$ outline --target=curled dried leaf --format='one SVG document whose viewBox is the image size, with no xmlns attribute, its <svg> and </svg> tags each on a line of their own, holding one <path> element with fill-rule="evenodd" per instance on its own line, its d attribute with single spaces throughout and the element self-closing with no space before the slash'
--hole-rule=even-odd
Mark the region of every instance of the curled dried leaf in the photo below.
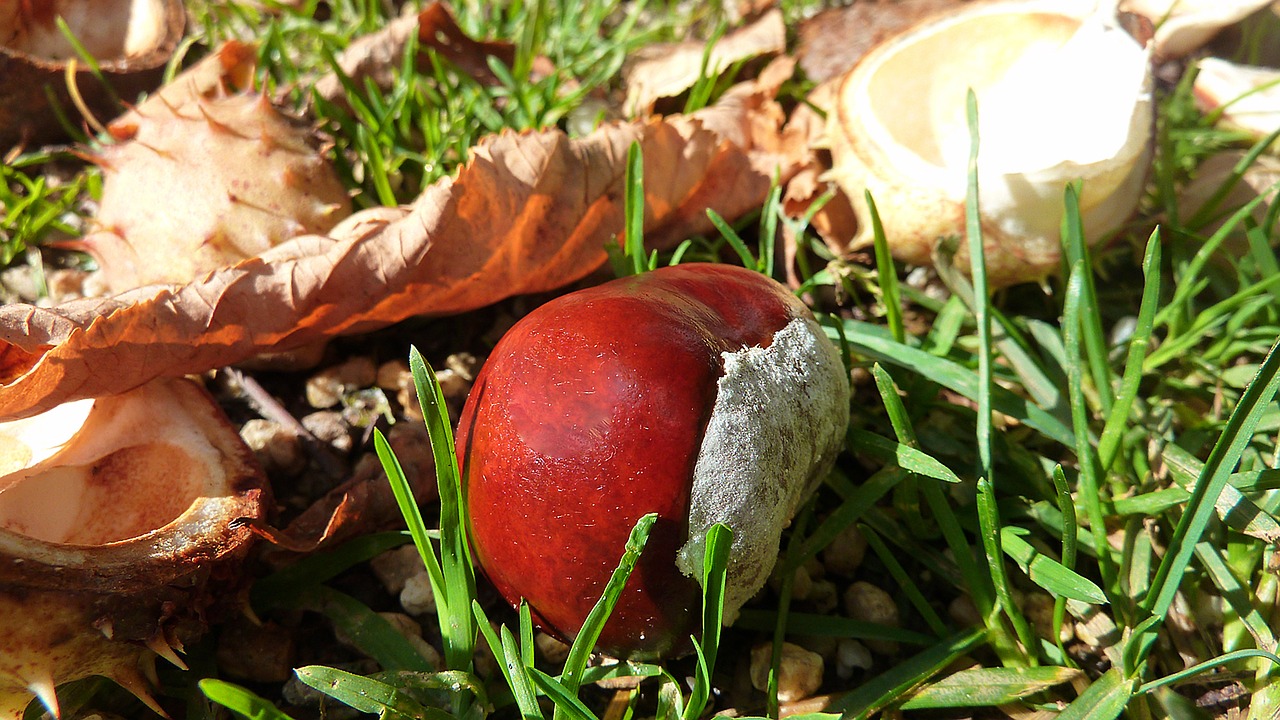
<svg viewBox="0 0 1280 720">
<path fill-rule="evenodd" d="M 631 116 L 638 116 L 650 111 L 658 99 L 677 96 L 691 88 L 704 74 L 714 76 L 723 72 L 737 62 L 760 56 L 784 52 L 786 45 L 786 30 L 781 11 L 775 7 L 747 25 L 736 29 L 719 39 L 708 52 L 704 42 L 696 41 L 651 46 L 639 51 L 638 56 L 624 70 L 624 80 L 627 86 L 626 113 Z M 702 67 L 705 54 L 707 67 Z"/>
<path fill-rule="evenodd" d="M 112 298 L 78 301 L 49 309 L 14 304 L 0 309 L 0 418 L 39 413 L 71 399 L 121 392 L 157 376 L 196 373 L 244 360 L 260 353 L 298 347 L 340 334 L 363 332 L 416 315 L 444 315 L 481 307 L 510 296 L 558 289 L 585 276 L 606 262 L 605 242 L 621 231 L 627 148 L 639 141 L 646 161 L 646 239 L 659 248 L 712 228 L 704 211 L 710 207 L 732 221 L 762 204 L 774 176 L 790 177 L 795 167 L 780 149 L 781 114 L 766 85 L 730 91 L 722 103 L 703 113 L 633 124 L 609 125 L 579 140 L 558 131 L 505 133 L 483 142 L 457 176 L 434 183 L 409 207 L 375 209 L 350 216 L 327 236 L 303 236 L 179 288 L 141 288 Z"/>
</svg>

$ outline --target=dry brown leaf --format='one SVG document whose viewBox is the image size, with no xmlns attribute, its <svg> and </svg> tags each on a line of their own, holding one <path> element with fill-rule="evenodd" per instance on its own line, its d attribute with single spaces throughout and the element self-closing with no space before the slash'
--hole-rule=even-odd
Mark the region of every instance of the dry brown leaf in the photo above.
<svg viewBox="0 0 1280 720">
<path fill-rule="evenodd" d="M 393 73 L 400 65 L 408 42 L 416 33 L 421 51 L 432 49 L 468 75 L 486 86 L 500 83 L 488 65 L 488 58 L 493 57 L 509 67 L 514 63 L 515 46 L 509 42 L 476 40 L 466 35 L 443 4 L 434 1 L 420 12 L 407 14 L 390 23 L 380 31 L 357 39 L 343 52 L 338 61 L 340 69 L 358 87 L 363 87 L 367 78 L 380 87 L 390 87 Z M 326 100 L 334 101 L 344 97 L 345 90 L 337 75 L 329 74 L 315 84 L 316 92 Z"/>
<path fill-rule="evenodd" d="M 340 334 L 363 332 L 416 315 L 442 315 L 474 309 L 514 295 L 553 290 L 580 279 L 606 262 L 605 242 L 621 231 L 626 153 L 631 142 L 639 142 L 644 152 L 646 187 L 646 241 L 660 248 L 711 228 L 704 211 L 710 206 L 730 221 L 761 205 L 775 175 L 787 178 L 795 171 L 779 147 L 780 112 L 765 86 L 728 92 L 723 103 L 695 115 L 607 126 L 584 138 L 571 139 L 559 131 L 505 133 L 482 142 L 459 174 L 431 185 L 412 206 L 358 212 L 332 231 L 332 237 L 304 236 L 182 287 L 142 288 L 110 298 L 77 301 L 50 309 L 17 304 L 0 308 L 0 417 L 28 416 L 69 400 L 122 392 L 157 376 L 196 373 L 241 361 L 263 352 L 290 349 Z"/>
<path fill-rule="evenodd" d="M 801 68 L 810 80 L 822 82 L 841 74 L 850 68 L 873 47 L 883 40 L 930 16 L 967 0 L 870 0 L 865 2 L 857 2 L 847 7 L 828 9 L 801 23 L 798 30 L 798 47 L 796 51 Z"/>
<path fill-rule="evenodd" d="M 791 218 L 802 218 L 808 214 L 813 204 L 829 191 L 835 194 L 811 216 L 810 224 L 835 256 L 846 256 L 850 250 L 850 242 L 857 228 L 857 219 L 849 199 L 837 185 L 822 176 L 831 168 L 829 153 L 818 151 L 824 140 L 826 120 L 821 114 L 834 106 L 836 81 L 827 81 L 813 90 L 804 104 L 798 106 L 788 121 L 784 134 L 784 142 L 790 156 L 796 159 L 800 169 L 787 184 L 782 201 L 783 211 Z M 789 281 L 793 287 L 800 285 L 794 261 L 799 248 L 789 226 L 784 226 L 784 253 Z"/>
<path fill-rule="evenodd" d="M 658 99 L 677 96 L 691 88 L 704 75 L 703 60 L 706 54 L 706 74 L 719 74 L 738 61 L 785 51 L 786 31 L 781 11 L 774 8 L 751 23 L 726 34 L 716 42 L 708 55 L 705 43 L 698 41 L 656 45 L 641 50 L 638 55 L 624 70 L 624 80 L 627 86 L 626 113 L 632 117 L 648 113 Z"/>
</svg>

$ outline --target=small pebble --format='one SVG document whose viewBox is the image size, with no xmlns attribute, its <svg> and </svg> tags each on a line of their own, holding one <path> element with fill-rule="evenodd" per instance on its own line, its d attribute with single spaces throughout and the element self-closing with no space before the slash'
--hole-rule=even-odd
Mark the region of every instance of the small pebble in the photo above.
<svg viewBox="0 0 1280 720">
<path fill-rule="evenodd" d="M 900 621 L 898 608 L 891 595 L 882 589 L 865 581 L 856 581 L 847 588 L 844 595 L 844 607 L 848 616 L 856 621 L 891 627 L 900 627 Z M 866 645 L 876 652 L 888 655 L 898 652 L 898 643 L 884 640 L 867 640 Z"/>
<path fill-rule="evenodd" d="M 301 424 L 314 436 L 319 440 L 331 446 L 336 450 L 342 453 L 349 453 L 354 445 L 349 426 L 344 421 L 340 412 L 332 411 L 319 411 L 303 416 L 300 420 Z"/>
<path fill-rule="evenodd" d="M 330 408 L 338 404 L 346 393 L 373 386 L 377 378 L 377 367 L 370 358 L 356 356 L 339 364 L 324 369 L 309 378 L 305 387 L 306 399 L 311 406 L 318 409 Z"/>
<path fill-rule="evenodd" d="M 822 684 L 824 669 L 823 659 L 820 655 L 792 643 L 785 642 L 782 646 L 777 682 L 777 693 L 779 702 L 793 702 L 813 695 Z M 750 672 L 752 683 L 757 690 L 767 691 L 772 648 L 771 643 L 762 643 L 752 648 Z"/>
<path fill-rule="evenodd" d="M 852 577 L 863 562 L 867 545 L 865 539 L 856 526 L 849 526 L 840 532 L 832 542 L 823 552 L 821 557 L 826 571 L 844 577 Z"/>
<path fill-rule="evenodd" d="M 371 570 L 391 595 L 400 595 L 410 577 L 425 573 L 423 562 L 414 544 L 408 544 L 386 551 L 370 560 Z"/>
<path fill-rule="evenodd" d="M 259 462 L 269 474 L 280 473 L 290 475 L 300 472 L 306 468 L 307 460 L 300 438 L 292 431 L 273 421 L 260 418 L 249 419 L 241 428 L 240 434 L 245 443 L 253 450 Z"/>
<path fill-rule="evenodd" d="M 446 358 L 445 363 L 446 368 L 457 374 L 468 383 L 473 382 L 481 366 L 481 360 L 474 355 L 468 352 L 460 352 L 451 354 Z"/>
<path fill-rule="evenodd" d="M 812 589 L 813 583 L 807 567 L 801 566 L 794 571 L 790 592 L 793 599 L 804 600 L 808 598 Z M 775 592 L 781 592 L 783 577 L 783 568 L 785 564 L 780 556 L 769 579 L 769 583 Z"/>
<path fill-rule="evenodd" d="M 412 386 L 412 377 L 410 369 L 407 363 L 401 360 L 394 360 L 382 364 L 377 369 L 375 383 L 377 387 L 388 393 L 394 393 L 398 392 L 407 385 Z"/>
<path fill-rule="evenodd" d="M 535 646 L 540 655 L 549 663 L 555 666 L 561 666 L 567 658 L 570 648 L 566 643 L 546 633 L 539 631 L 534 636 Z"/>
<path fill-rule="evenodd" d="M 977 627 L 983 624 L 983 620 L 972 600 L 968 595 L 962 595 L 955 598 L 948 606 L 948 616 L 956 623 L 962 627 Z"/>
<path fill-rule="evenodd" d="M 816 614 L 825 615 L 830 613 L 837 608 L 840 602 L 840 595 L 839 590 L 835 583 L 829 580 L 818 580 L 813 582 L 808 595 L 805 599 L 807 610 Z"/>
<path fill-rule="evenodd" d="M 836 657 L 836 675 L 844 681 L 852 678 L 856 670 L 870 670 L 874 665 L 873 658 L 870 650 L 859 641 L 849 638 L 843 638 L 838 643 Z"/>
<path fill-rule="evenodd" d="M 1055 600 L 1050 596 L 1043 593 L 1033 593 L 1025 598 L 1022 604 L 1022 612 L 1032 626 L 1038 636 L 1052 641 L 1053 635 L 1053 619 Z M 1059 639 L 1065 644 L 1075 637 L 1070 616 L 1064 612 L 1064 619 L 1060 629 Z"/>
<path fill-rule="evenodd" d="M 399 600 L 402 608 L 411 615 L 418 616 L 434 612 L 436 605 L 430 582 L 430 577 L 424 568 L 422 572 L 408 577 L 403 588 L 399 594 Z"/>
</svg>

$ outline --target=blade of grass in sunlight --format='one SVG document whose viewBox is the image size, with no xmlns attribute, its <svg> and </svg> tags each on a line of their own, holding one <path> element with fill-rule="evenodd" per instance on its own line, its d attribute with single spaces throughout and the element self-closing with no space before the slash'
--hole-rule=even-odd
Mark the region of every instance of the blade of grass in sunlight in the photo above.
<svg viewBox="0 0 1280 720">
<path fill-rule="evenodd" d="M 1029 533 L 1024 529 L 1005 525 L 1001 530 L 1002 548 L 1006 555 L 1015 561 L 1035 584 L 1054 595 L 1091 604 L 1107 604 L 1107 597 L 1096 584 L 1035 549 L 1022 536 Z"/>
<path fill-rule="evenodd" d="M 1026 657 L 1018 659 L 1020 664 L 1034 660 L 1036 646 L 1029 625 L 1013 600 L 1001 544 L 1000 521 L 994 495 L 995 475 L 992 446 L 993 412 L 992 389 L 994 385 L 993 371 L 992 322 L 979 198 L 978 166 L 980 145 L 977 101 L 975 92 L 971 89 L 966 94 L 966 115 L 969 132 L 968 178 L 965 207 L 966 229 L 973 287 L 974 315 L 977 328 L 977 378 L 976 439 L 978 458 L 978 518 L 982 543 L 991 580 L 1001 610 L 1010 623 Z M 985 619 L 989 626 L 1000 621 L 989 614 Z"/>
<path fill-rule="evenodd" d="M 1144 278 L 1144 283 L 1136 325 L 1128 344 L 1128 352 L 1118 395 L 1099 438 L 1098 447 L 1099 468 L 1104 472 L 1109 471 L 1118 456 L 1122 438 L 1127 429 L 1127 421 L 1140 388 L 1145 360 L 1154 325 L 1155 316 L 1159 306 L 1161 259 L 1161 240 L 1158 227 L 1148 239 L 1142 265 Z"/>
<path fill-rule="evenodd" d="M 295 670 L 296 675 L 304 684 L 328 695 L 361 712 L 376 714 L 383 720 L 451 720 L 453 716 L 443 710 L 424 706 L 411 698 L 397 688 L 375 679 L 324 666 L 307 666 Z"/>
<path fill-rule="evenodd" d="M 1152 582 L 1150 593 L 1144 598 L 1142 605 L 1156 621 L 1147 631 L 1152 634 L 1167 614 L 1198 543 L 1214 514 L 1216 501 L 1247 445 L 1251 440 L 1260 419 L 1272 403 L 1280 383 L 1280 352 L 1277 345 L 1272 348 L 1263 361 L 1254 379 L 1233 411 L 1192 490 L 1192 494 L 1168 544 L 1170 551 L 1163 557 Z M 1137 660 L 1144 659 L 1152 646 L 1148 643 L 1140 646 Z"/>
<path fill-rule="evenodd" d="M 842 718 L 849 720 L 865 720 L 903 697 L 912 690 L 922 685 L 961 656 L 980 645 L 985 638 L 984 630 L 970 630 L 950 637 L 918 654 L 909 658 L 883 673 L 865 682 L 857 689 L 832 702 L 827 709 L 840 712 Z"/>
<path fill-rule="evenodd" d="M 960 671 L 921 688 L 900 706 L 900 710 L 923 710 L 947 708 L 996 706 L 1005 705 L 1063 683 L 1070 682 L 1082 675 L 1081 670 L 1059 667 L 1036 667 L 1032 668 L 977 668 Z"/>
<path fill-rule="evenodd" d="M 1102 327 L 1102 314 L 1093 277 L 1093 265 L 1089 248 L 1084 233 L 1079 204 L 1080 186 L 1079 182 L 1068 185 L 1064 192 L 1064 213 L 1062 221 L 1061 236 L 1068 269 L 1080 264 L 1083 268 L 1080 296 L 1080 314 L 1081 328 L 1088 365 L 1103 416 L 1109 414 L 1113 406 L 1112 374 L 1108 362 L 1108 343 Z"/>
<path fill-rule="evenodd" d="M 902 316 L 901 301 L 898 290 L 897 274 L 875 203 L 869 190 L 866 190 L 865 197 L 872 226 L 877 275 L 885 312 L 886 323 L 893 338 L 900 343 L 906 338 Z"/>
<path fill-rule="evenodd" d="M 1102 491 L 1100 486 L 1096 455 L 1089 438 L 1091 414 L 1085 399 L 1083 386 L 1085 370 L 1081 349 L 1081 325 L 1080 318 L 1085 269 L 1082 262 L 1075 262 L 1070 269 L 1063 315 L 1063 337 L 1067 360 L 1068 394 L 1076 440 L 1079 471 L 1079 493 L 1083 500 L 1105 590 L 1114 588 L 1117 576 L 1116 564 L 1109 551 L 1110 546 L 1106 541 Z"/>
<path fill-rule="evenodd" d="M 581 676 L 606 621 L 621 594 L 627 580 L 634 569 L 657 517 L 657 513 L 650 513 L 640 518 L 633 528 L 617 567 L 604 589 L 601 597 L 593 607 L 572 643 L 558 684 L 571 696 L 575 698 L 581 682 Z M 557 716 L 563 711 L 561 704 L 557 703 Z"/>
<path fill-rule="evenodd" d="M 1071 571 L 1075 570 L 1078 551 L 1078 527 L 1074 501 L 1061 464 L 1055 464 L 1052 474 L 1057 506 L 1062 517 L 1061 544 L 1062 542 L 1061 563 L 1064 568 Z M 1055 598 L 1052 621 L 1052 637 L 1060 652 L 1067 657 L 1063 644 L 1061 629 L 1065 619 L 1066 597 L 1061 595 Z"/>
<path fill-rule="evenodd" d="M 247 689 L 225 681 L 213 678 L 206 678 L 198 681 L 198 686 L 203 694 L 210 700 L 250 720 L 293 720 L 290 716 L 279 710 L 269 701 Z"/>
<path fill-rule="evenodd" d="M 742 262 L 743 266 L 749 268 L 756 268 L 759 263 L 742 238 L 715 210 L 709 208 L 705 213 L 724 239 L 737 254 Z"/>
<path fill-rule="evenodd" d="M 444 649 L 448 668 L 465 670 L 471 667 L 476 631 L 469 601 L 476 596 L 475 576 L 466 534 L 467 523 L 465 507 L 462 498 L 461 483 L 451 424 L 443 392 L 433 370 L 425 361 L 416 347 L 411 347 L 409 363 L 420 405 L 431 442 L 435 464 L 440 502 L 440 562 L 444 583 L 444 608 L 437 607 L 445 640 Z"/>
<path fill-rule="evenodd" d="M 1029 624 L 1014 600 L 1013 590 L 1004 561 L 1003 535 L 994 496 L 994 486 L 988 478 L 982 477 L 977 480 L 977 504 L 980 533 L 986 556 L 988 574 L 998 600 L 998 608 L 1008 620 L 1021 647 L 1023 656 L 1015 659 L 1019 665 L 1034 663 L 1035 651 L 1038 646 Z M 999 618 L 989 615 L 985 619 L 989 627 L 1001 622 Z"/>
<path fill-rule="evenodd" d="M 897 343 L 887 336 L 881 327 L 854 320 L 844 320 L 841 329 L 851 348 L 871 360 L 908 369 L 971 400 L 977 400 L 981 383 L 972 371 L 951 360 L 939 357 L 910 345 Z M 991 402 L 994 409 L 1036 430 L 1069 448 L 1075 448 L 1075 437 L 1065 424 L 1036 404 L 1001 387 L 991 388 Z M 840 334 L 828 326 L 828 336 L 838 341 Z"/>
<path fill-rule="evenodd" d="M 1126 679 L 1120 669 L 1113 667 L 1096 680 L 1079 696 L 1057 715 L 1056 720 L 1114 720 L 1125 708 L 1134 692 L 1134 682 Z"/>
<path fill-rule="evenodd" d="M 874 433 L 856 428 L 848 429 L 849 447 L 854 451 L 885 462 L 895 462 L 903 469 L 926 477 L 952 483 L 960 482 L 960 478 L 943 464 L 927 454 L 908 445 L 892 441 Z"/>
<path fill-rule="evenodd" d="M 701 715 L 711 695 L 712 677 L 716 664 L 723 621 L 724 596 L 733 532 L 725 525 L 716 522 L 707 532 L 704 550 L 702 614 L 702 639 L 694 645 L 703 661 L 699 663 L 696 679 L 683 715 L 684 720 L 697 720 Z"/>
</svg>

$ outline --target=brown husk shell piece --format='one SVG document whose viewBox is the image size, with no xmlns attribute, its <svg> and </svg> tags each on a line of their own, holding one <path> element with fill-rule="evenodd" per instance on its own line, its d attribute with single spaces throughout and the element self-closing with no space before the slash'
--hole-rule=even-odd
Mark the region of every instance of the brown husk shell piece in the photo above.
<svg viewBox="0 0 1280 720">
<path fill-rule="evenodd" d="M 60 109 L 72 124 L 80 121 L 68 87 L 68 65 L 76 64 L 71 77 L 87 109 L 102 118 L 114 117 L 120 110 L 118 101 L 133 102 L 139 93 L 154 88 L 185 31 L 185 11 L 180 0 L 21 0 L 0 4 L 0 152 L 16 145 L 30 145 L 62 139 L 65 131 L 56 114 Z M 57 17 L 62 17 L 71 31 L 97 63 L 107 86 L 95 76 L 57 26 Z"/>
<path fill-rule="evenodd" d="M 156 653 L 181 666 L 177 651 L 203 631 L 211 616 L 230 609 L 237 595 L 239 566 L 254 537 L 247 523 L 264 517 L 270 497 L 265 477 L 235 429 L 200 385 L 183 377 L 157 380 L 128 393 L 65 405 L 46 415 L 0 425 L 0 636 L 0 718 L 18 718 L 33 695 L 54 706 L 54 685 L 91 675 L 107 675 L 155 707 L 147 691 Z"/>
</svg>

